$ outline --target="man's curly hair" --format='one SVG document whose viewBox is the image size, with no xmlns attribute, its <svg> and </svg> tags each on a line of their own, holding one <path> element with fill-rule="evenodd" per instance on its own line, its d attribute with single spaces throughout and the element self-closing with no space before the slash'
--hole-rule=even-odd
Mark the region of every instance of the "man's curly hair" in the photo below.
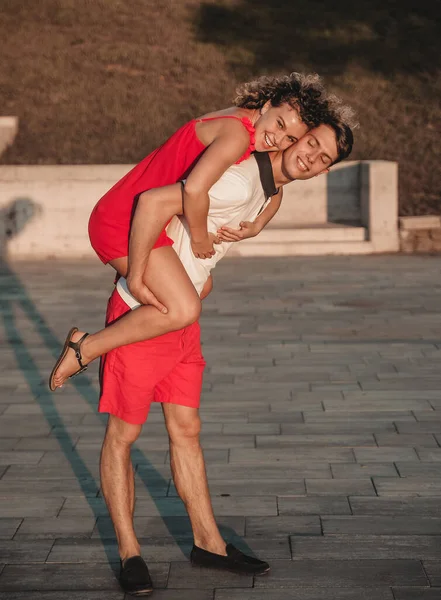
<svg viewBox="0 0 441 600">
<path fill-rule="evenodd" d="M 315 127 L 326 120 L 328 108 L 325 91 L 319 75 L 315 74 L 305 74 L 294 72 L 286 76 L 263 76 L 254 81 L 242 84 L 236 89 L 237 96 L 234 101 L 235 105 L 242 108 L 255 109 L 261 108 L 269 100 L 273 106 L 279 106 L 283 103 L 287 103 L 298 110 L 302 121 L 309 127 Z"/>
</svg>

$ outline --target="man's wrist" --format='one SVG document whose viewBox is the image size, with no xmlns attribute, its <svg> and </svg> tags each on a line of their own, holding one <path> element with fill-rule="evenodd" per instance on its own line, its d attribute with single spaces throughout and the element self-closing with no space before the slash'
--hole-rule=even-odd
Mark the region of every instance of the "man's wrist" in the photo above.
<svg viewBox="0 0 441 600">
<path fill-rule="evenodd" d="M 130 271 L 127 273 L 126 280 L 132 282 L 130 283 L 139 282 L 137 281 L 142 282 L 142 275 L 140 272 L 136 272 Z"/>
</svg>

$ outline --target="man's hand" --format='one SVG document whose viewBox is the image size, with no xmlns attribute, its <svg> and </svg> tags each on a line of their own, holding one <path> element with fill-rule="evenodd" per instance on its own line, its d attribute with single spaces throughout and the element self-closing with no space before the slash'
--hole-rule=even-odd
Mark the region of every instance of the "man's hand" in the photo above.
<svg viewBox="0 0 441 600">
<path fill-rule="evenodd" d="M 213 245 L 221 243 L 219 237 L 215 234 L 208 232 L 207 237 L 201 241 L 197 241 L 191 240 L 191 247 L 193 252 L 196 257 L 202 259 L 211 258 L 215 253 Z"/>
<path fill-rule="evenodd" d="M 256 236 L 260 231 L 259 227 L 255 223 L 247 221 L 244 221 L 239 224 L 240 229 L 235 229 L 228 227 L 224 226 L 219 229 L 217 233 L 219 239 L 226 242 L 236 242 L 252 237 Z"/>
<path fill-rule="evenodd" d="M 168 309 L 161 303 L 160 303 L 152 292 L 140 278 L 133 278 L 129 276 L 127 278 L 127 285 L 130 292 L 135 298 L 139 302 L 144 305 L 151 305 L 157 308 L 160 312 L 164 314 L 168 313 Z"/>
</svg>

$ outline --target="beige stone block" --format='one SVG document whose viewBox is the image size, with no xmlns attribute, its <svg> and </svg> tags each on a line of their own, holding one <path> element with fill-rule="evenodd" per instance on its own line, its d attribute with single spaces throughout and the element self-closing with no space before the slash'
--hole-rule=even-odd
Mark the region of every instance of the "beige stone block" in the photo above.
<svg viewBox="0 0 441 600">
<path fill-rule="evenodd" d="M 441 228 L 437 228 L 435 229 L 431 229 L 430 232 L 430 236 L 432 240 L 441 241 Z"/>
<path fill-rule="evenodd" d="M 432 249 L 433 244 L 432 241 L 428 235 L 424 236 L 418 237 L 417 238 L 415 242 L 415 248 L 416 252 L 430 252 Z"/>
<path fill-rule="evenodd" d="M 417 229 L 419 230 L 414 230 L 412 233 L 415 239 L 423 239 L 430 238 L 430 229 Z"/>
<path fill-rule="evenodd" d="M 368 228 L 370 240 L 374 248 L 374 252 L 394 252 L 399 250 L 400 244 L 398 233 L 398 164 L 390 161 L 366 161 L 361 163 L 361 188 L 360 192 L 362 224 Z"/>
<path fill-rule="evenodd" d="M 401 252 L 407 253 L 409 254 L 414 252 L 415 250 L 415 241 L 413 237 L 408 238 L 400 240 L 400 248 Z"/>
<path fill-rule="evenodd" d="M 441 227 L 441 216 L 431 215 L 427 215 L 423 216 L 400 217 L 399 222 L 401 229 L 410 230 L 428 229 L 437 228 Z"/>
</svg>

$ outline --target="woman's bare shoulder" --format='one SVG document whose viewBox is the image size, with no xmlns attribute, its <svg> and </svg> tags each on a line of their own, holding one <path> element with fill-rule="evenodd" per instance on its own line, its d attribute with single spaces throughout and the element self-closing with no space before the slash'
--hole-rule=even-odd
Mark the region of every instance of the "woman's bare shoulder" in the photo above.
<svg viewBox="0 0 441 600">
<path fill-rule="evenodd" d="M 196 132 L 200 140 L 206 145 L 210 144 L 214 139 L 220 135 L 234 133 L 239 136 L 239 141 L 242 137 L 245 142 L 249 136 L 240 119 L 249 118 L 252 111 L 235 107 L 225 109 L 207 114 L 202 117 L 196 119 Z M 236 117 L 236 119 L 232 118 L 224 118 L 227 117 Z M 243 135 L 240 134 L 243 129 Z"/>
</svg>

